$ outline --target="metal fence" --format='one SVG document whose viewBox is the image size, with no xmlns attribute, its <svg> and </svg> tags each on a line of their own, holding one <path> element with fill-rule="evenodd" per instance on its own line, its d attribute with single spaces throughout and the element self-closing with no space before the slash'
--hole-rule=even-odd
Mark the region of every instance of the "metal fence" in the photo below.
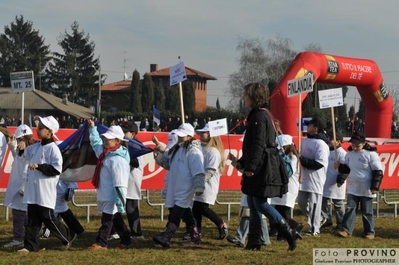
<svg viewBox="0 0 399 265">
<path fill-rule="evenodd" d="M 96 196 L 96 190 L 82 190 L 76 190 L 72 200 L 72 204 L 77 207 L 86 207 L 86 218 L 87 222 L 90 222 L 91 208 L 97 207 Z M 231 217 L 231 209 L 233 205 L 240 205 L 242 192 L 238 190 L 220 190 L 215 204 L 227 206 L 227 220 L 230 221 Z M 399 190 L 382 190 L 373 202 L 375 206 L 377 219 L 380 215 L 380 201 L 383 201 L 385 204 L 394 206 L 394 217 L 397 218 L 397 210 L 399 202 Z M 163 222 L 165 213 L 165 200 L 161 196 L 161 190 L 142 190 L 142 201 L 145 201 L 149 205 L 153 207 L 159 207 L 160 211 L 160 218 Z M 5 189 L 0 189 L 0 206 L 3 206 L 3 204 L 5 193 Z M 9 221 L 9 208 L 5 207 L 5 219 Z"/>
</svg>

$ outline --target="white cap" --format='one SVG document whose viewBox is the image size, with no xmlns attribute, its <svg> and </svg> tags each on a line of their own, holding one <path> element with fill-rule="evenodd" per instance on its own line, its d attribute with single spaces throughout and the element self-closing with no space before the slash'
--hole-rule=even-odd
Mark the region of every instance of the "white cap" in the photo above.
<svg viewBox="0 0 399 265">
<path fill-rule="evenodd" d="M 118 126 L 110 126 L 107 131 L 107 132 L 101 135 L 102 136 L 108 139 L 117 139 L 115 138 L 122 140 L 120 141 L 125 141 L 127 142 L 129 140 L 124 139 L 125 134 L 124 133 L 121 127 L 117 125 Z"/>
<path fill-rule="evenodd" d="M 206 125 L 201 129 L 195 130 L 198 132 L 209 132 L 210 130 L 209 129 L 209 125 L 207 122 Z"/>
<path fill-rule="evenodd" d="M 16 129 L 15 134 L 15 138 L 17 138 L 17 139 L 22 137 L 26 135 L 32 135 L 33 133 L 30 127 L 24 124 L 22 125 L 21 125 Z"/>
<path fill-rule="evenodd" d="M 184 123 L 179 126 L 180 127 L 176 130 L 176 134 L 181 137 L 188 136 L 189 136 L 193 137 L 195 132 L 194 133 L 194 129 L 192 125 L 188 123 Z"/>
<path fill-rule="evenodd" d="M 176 129 L 169 132 L 168 137 L 168 142 L 166 148 L 166 150 L 168 150 L 174 146 L 178 141 L 178 137 L 176 133 L 177 130 Z"/>
<path fill-rule="evenodd" d="M 245 137 L 245 132 L 247 131 L 244 131 L 241 138 L 240 137 L 239 141 L 243 142 Z"/>
<path fill-rule="evenodd" d="M 52 116 L 43 117 L 37 116 L 37 117 L 43 125 L 49 129 L 51 129 L 53 134 L 57 133 L 59 129 L 59 124 L 57 120 Z"/>
<path fill-rule="evenodd" d="M 278 146 L 276 147 L 279 149 L 283 148 L 279 145 L 282 144 L 282 146 L 291 145 L 293 144 L 293 137 L 291 135 L 285 134 L 281 134 L 283 135 L 278 135 L 276 141 Z"/>
</svg>

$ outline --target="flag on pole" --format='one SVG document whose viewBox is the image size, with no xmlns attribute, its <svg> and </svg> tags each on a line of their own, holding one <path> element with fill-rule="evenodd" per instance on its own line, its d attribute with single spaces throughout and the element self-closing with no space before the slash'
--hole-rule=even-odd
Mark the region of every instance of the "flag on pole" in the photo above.
<svg viewBox="0 0 399 265">
<path fill-rule="evenodd" d="M 218 136 L 228 134 L 228 132 L 227 119 L 225 118 L 221 119 L 220 119 L 213 121 L 209 121 L 208 123 L 209 127 L 209 131 L 210 137 Z"/>
<path fill-rule="evenodd" d="M 159 127 L 160 123 L 160 111 L 153 106 L 153 120 Z"/>
<path fill-rule="evenodd" d="M 97 158 L 91 146 L 89 136 L 89 130 L 87 122 L 66 139 L 59 144 L 58 145 L 63 157 L 63 169 L 60 178 L 67 181 L 78 181 L 76 182 L 86 181 L 92 178 L 97 162 Z M 130 158 L 135 158 L 148 153 L 152 152 L 152 149 L 148 147 L 136 140 L 130 139 L 128 143 L 128 146 Z M 96 123 L 99 134 L 102 134 L 106 132 L 108 128 L 106 126 Z"/>
</svg>

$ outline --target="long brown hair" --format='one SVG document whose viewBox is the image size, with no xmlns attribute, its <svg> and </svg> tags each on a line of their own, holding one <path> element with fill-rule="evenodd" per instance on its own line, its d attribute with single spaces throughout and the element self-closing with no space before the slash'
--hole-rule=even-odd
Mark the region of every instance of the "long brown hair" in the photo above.
<svg viewBox="0 0 399 265">
<path fill-rule="evenodd" d="M 33 135 L 25 135 L 17 139 L 21 139 L 21 141 L 24 141 L 26 145 L 27 146 L 32 145 L 36 143 L 36 141 L 33 137 Z"/>
</svg>

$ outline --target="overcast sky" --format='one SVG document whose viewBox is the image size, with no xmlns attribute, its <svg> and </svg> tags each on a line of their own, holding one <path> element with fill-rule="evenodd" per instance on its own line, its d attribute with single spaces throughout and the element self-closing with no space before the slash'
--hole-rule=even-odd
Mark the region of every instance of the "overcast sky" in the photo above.
<svg viewBox="0 0 399 265">
<path fill-rule="evenodd" d="M 39 31 L 52 51 L 61 52 L 56 40 L 65 29 L 70 33 L 70 25 L 76 20 L 80 25 L 80 29 L 90 34 L 90 38 L 96 45 L 95 50 L 96 56 L 100 56 L 102 72 L 108 75 L 106 83 L 122 80 L 125 71 L 129 76 L 136 69 L 142 74 L 149 72 L 150 64 L 155 63 L 160 68 L 166 68 L 177 63 L 179 55 L 186 65 L 214 76 L 219 80 L 208 82 L 208 105 L 215 106 L 218 96 L 223 108 L 231 98 L 225 92 L 228 85 L 228 76 L 238 70 L 237 61 L 239 55 L 236 50 L 238 38 L 273 38 L 278 34 L 293 41 L 294 45 L 293 49 L 299 52 L 309 43 L 320 44 L 323 53 L 342 56 L 370 59 L 377 62 L 388 87 L 399 88 L 399 67 L 398 63 L 399 31 L 398 0 L 337 0 L 333 1 L 313 0 L 300 1 L 268 0 L 195 0 L 147 0 L 143 1 L 121 0 L 108 1 L 102 0 L 70 0 L 66 1 L 48 0 L 0 0 L 0 25 L 8 25 L 15 20 L 15 16 L 22 14 L 25 19 L 33 22 L 34 29 Z M 348 100 L 354 101 L 354 93 L 350 93 Z"/>
</svg>

